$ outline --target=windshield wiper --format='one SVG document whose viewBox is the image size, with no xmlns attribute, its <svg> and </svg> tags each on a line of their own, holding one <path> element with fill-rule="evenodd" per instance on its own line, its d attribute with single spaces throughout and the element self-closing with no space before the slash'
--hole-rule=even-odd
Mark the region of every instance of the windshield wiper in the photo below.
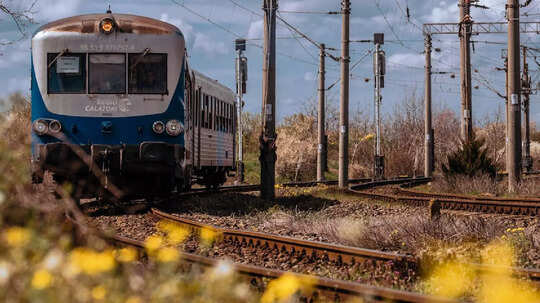
<svg viewBox="0 0 540 303">
<path fill-rule="evenodd" d="M 67 49 L 65 49 L 60 53 L 49 63 L 48 68 L 49 70 L 53 64 L 61 57 L 68 52 L 69 52 L 69 49 L 65 48 Z"/>
<path fill-rule="evenodd" d="M 130 67 L 130 69 L 132 69 L 137 66 L 148 53 L 150 53 L 151 49 L 150 48 L 146 48 L 144 51 Z"/>
</svg>

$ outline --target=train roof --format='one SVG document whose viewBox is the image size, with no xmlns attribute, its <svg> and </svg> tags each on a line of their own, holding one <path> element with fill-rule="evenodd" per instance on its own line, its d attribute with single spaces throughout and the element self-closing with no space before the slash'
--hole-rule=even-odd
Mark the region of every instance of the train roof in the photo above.
<svg viewBox="0 0 540 303">
<path fill-rule="evenodd" d="M 181 31 L 174 25 L 158 20 L 152 18 L 127 14 L 85 14 L 87 15 L 82 15 L 70 17 L 51 22 L 40 27 L 34 35 L 42 31 L 66 32 L 85 33 L 99 33 L 99 25 L 101 21 L 106 18 L 114 18 L 120 32 L 126 33 L 147 34 L 168 34 L 177 33 L 182 35 Z"/>
<path fill-rule="evenodd" d="M 207 76 L 196 70 L 192 70 L 195 76 L 195 80 L 198 85 L 206 87 L 208 93 L 213 94 L 220 94 L 219 98 L 220 97 L 225 101 L 234 102 L 235 94 L 230 88 L 222 84 L 217 80 L 211 78 Z"/>
</svg>

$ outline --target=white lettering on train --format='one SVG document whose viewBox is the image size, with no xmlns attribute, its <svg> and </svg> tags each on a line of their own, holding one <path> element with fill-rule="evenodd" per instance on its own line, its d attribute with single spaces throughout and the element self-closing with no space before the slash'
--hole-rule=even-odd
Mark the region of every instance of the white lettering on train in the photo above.
<svg viewBox="0 0 540 303">
<path fill-rule="evenodd" d="M 86 105 L 83 110 L 86 112 L 103 112 L 107 113 L 122 112 L 129 112 L 132 104 L 129 99 L 122 99 L 118 100 L 97 100 L 95 104 Z"/>
</svg>

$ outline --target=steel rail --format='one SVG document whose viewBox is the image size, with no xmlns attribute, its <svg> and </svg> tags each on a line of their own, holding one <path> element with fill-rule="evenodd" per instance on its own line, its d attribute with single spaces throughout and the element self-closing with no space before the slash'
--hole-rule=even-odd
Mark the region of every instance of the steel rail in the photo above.
<svg viewBox="0 0 540 303">
<path fill-rule="evenodd" d="M 234 263 L 231 265 L 236 272 L 254 282 L 253 279 L 267 278 L 268 279 L 275 279 L 287 274 L 300 278 L 306 278 L 315 282 L 313 286 L 314 290 L 310 298 L 325 299 L 340 302 L 353 298 L 362 298 L 367 302 L 391 302 L 426 303 L 430 302 L 437 303 L 449 303 L 457 301 L 444 298 L 409 292 L 339 280 L 335 280 L 307 275 L 300 274 L 271 269 L 244 264 Z M 187 262 L 208 267 L 216 266 L 220 260 L 187 253 L 182 253 L 182 259 Z M 109 236 L 109 240 L 118 244 L 132 246 L 144 251 L 144 242 L 120 236 Z"/>
<path fill-rule="evenodd" d="M 410 196 L 419 196 L 433 198 L 438 198 L 461 199 L 481 201 L 492 201 L 515 202 L 533 202 L 540 203 L 540 198 L 530 197 L 499 197 L 479 196 L 458 194 L 442 193 L 437 193 L 425 192 L 418 190 L 410 189 L 406 189 L 401 187 L 397 190 L 399 194 Z"/>
<path fill-rule="evenodd" d="M 152 208 L 151 213 L 161 219 L 170 220 L 185 226 L 192 230 L 209 229 L 219 233 L 224 241 L 229 242 L 244 243 L 256 247 L 268 247 L 291 253 L 297 253 L 314 259 L 320 257 L 327 258 L 331 261 L 335 261 L 339 263 L 353 264 L 359 262 L 369 260 L 375 260 L 376 263 L 391 261 L 407 268 L 415 268 L 417 263 L 415 257 L 408 255 L 345 246 L 315 241 L 311 241 L 257 232 L 242 231 L 219 227 L 212 225 L 205 224 L 170 214 L 156 208 Z"/>
</svg>

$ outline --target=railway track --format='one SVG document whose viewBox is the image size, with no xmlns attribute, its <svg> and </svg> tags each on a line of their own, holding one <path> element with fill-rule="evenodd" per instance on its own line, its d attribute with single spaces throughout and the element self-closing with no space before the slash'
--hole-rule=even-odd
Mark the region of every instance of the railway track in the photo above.
<svg viewBox="0 0 540 303">
<path fill-rule="evenodd" d="M 270 269 L 250 265 L 234 263 L 233 267 L 235 271 L 250 281 L 251 285 L 259 285 L 263 283 L 262 279 L 275 279 L 280 277 L 285 274 L 293 275 L 299 278 L 308 278 L 315 282 L 313 286 L 313 292 L 305 298 L 307 302 L 319 301 L 324 302 L 343 302 L 349 299 L 360 298 L 365 302 L 404 302 L 425 303 L 429 302 L 438 303 L 444 303 L 457 302 L 449 299 L 425 295 L 417 293 L 403 291 L 386 288 L 372 286 L 350 282 L 310 276 Z M 183 252 L 182 256 L 184 261 L 206 267 L 216 266 L 218 261 L 217 259 L 210 258 Z M 116 244 L 132 246 L 144 251 L 144 243 L 139 241 L 119 236 L 112 236 L 108 239 Z"/>
<path fill-rule="evenodd" d="M 540 199 L 530 198 L 508 198 L 476 197 L 458 195 L 436 194 L 425 193 L 408 189 L 399 188 L 394 194 L 378 193 L 367 191 L 370 187 L 365 184 L 351 186 L 350 190 L 357 195 L 366 198 L 393 203 L 400 203 L 417 206 L 429 206 L 431 202 L 437 202 L 441 209 L 477 212 L 513 215 L 536 216 L 540 216 Z"/>
<path fill-rule="evenodd" d="M 222 228 L 179 217 L 155 208 L 150 212 L 159 219 L 169 220 L 184 226 L 193 231 L 197 231 L 201 229 L 209 229 L 221 236 L 221 240 L 230 243 L 238 243 L 248 245 L 254 248 L 261 247 L 275 249 L 279 251 L 285 251 L 292 255 L 296 254 L 302 256 L 309 258 L 321 258 L 352 265 L 353 263 L 365 262 L 372 263 L 369 265 L 379 266 L 387 262 L 391 262 L 395 265 L 397 269 L 405 271 L 409 269 L 418 270 L 420 265 L 418 260 L 414 256 L 402 254 L 345 246 L 314 241 L 310 241 L 256 232 L 241 231 L 226 228 Z M 532 281 L 540 286 L 540 270 L 536 269 L 512 268 L 513 272 L 518 276 L 526 278 Z M 488 271 L 494 269 L 484 265 L 471 264 L 480 271 Z"/>
</svg>

